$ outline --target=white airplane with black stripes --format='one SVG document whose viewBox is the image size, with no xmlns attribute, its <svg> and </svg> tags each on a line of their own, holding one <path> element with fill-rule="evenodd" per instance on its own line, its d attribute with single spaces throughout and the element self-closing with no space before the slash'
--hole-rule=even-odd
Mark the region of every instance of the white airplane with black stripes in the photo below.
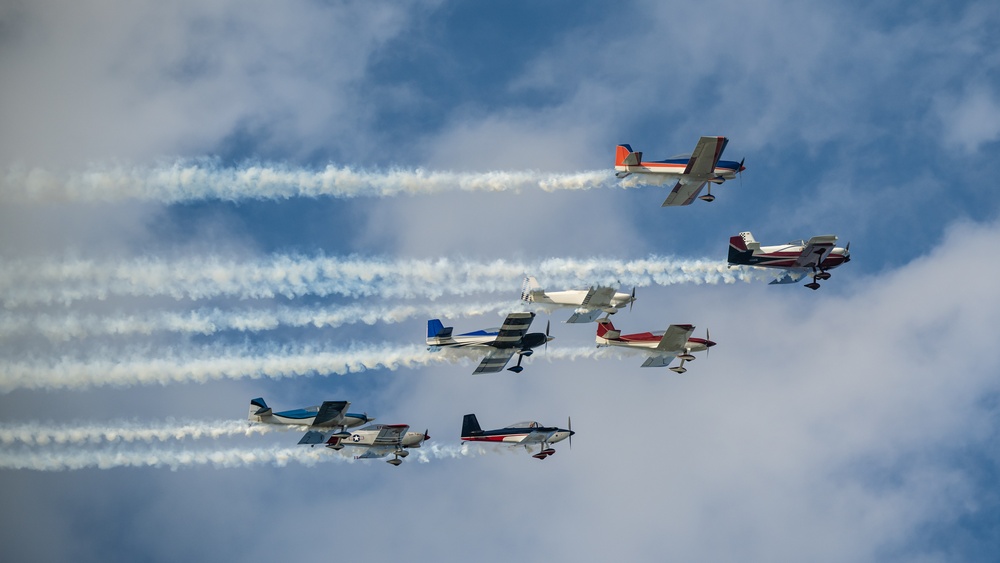
<svg viewBox="0 0 1000 563">
<path fill-rule="evenodd" d="M 525 369 L 520 365 L 523 357 L 530 356 L 537 347 L 545 345 L 554 338 L 549 335 L 549 325 L 547 324 L 545 333 L 527 333 L 535 314 L 531 312 L 512 312 L 507 315 L 501 327 L 453 335 L 453 327 L 445 327 L 439 319 L 432 319 L 428 321 L 426 342 L 430 351 L 435 352 L 445 348 L 470 348 L 486 350 L 486 355 L 474 371 L 475 374 L 500 372 L 515 354 L 519 355 L 517 365 L 507 369 L 518 374 Z"/>
</svg>

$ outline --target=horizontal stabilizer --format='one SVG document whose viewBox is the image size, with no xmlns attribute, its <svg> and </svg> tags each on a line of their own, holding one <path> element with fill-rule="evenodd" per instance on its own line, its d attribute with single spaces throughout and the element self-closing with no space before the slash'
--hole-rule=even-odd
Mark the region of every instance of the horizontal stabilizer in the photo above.
<svg viewBox="0 0 1000 563">
<path fill-rule="evenodd" d="M 575 312 L 565 323 L 588 323 L 596 321 L 604 312 L 603 310 L 599 309 L 580 312 Z"/>
<path fill-rule="evenodd" d="M 328 436 L 326 432 L 311 430 L 305 433 L 298 443 L 299 444 L 305 444 L 312 445 L 324 443 L 328 440 Z"/>
<path fill-rule="evenodd" d="M 782 277 L 769 282 L 769 285 L 782 284 L 793 284 L 798 282 L 802 280 L 807 274 L 807 272 L 786 272 Z"/>
<path fill-rule="evenodd" d="M 672 355 L 659 355 L 648 357 L 641 367 L 667 367 L 673 360 L 676 357 Z"/>
</svg>

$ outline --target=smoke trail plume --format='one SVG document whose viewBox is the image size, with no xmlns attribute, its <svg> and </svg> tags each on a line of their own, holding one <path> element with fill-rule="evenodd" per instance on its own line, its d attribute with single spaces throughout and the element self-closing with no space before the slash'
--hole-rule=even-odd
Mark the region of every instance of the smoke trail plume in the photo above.
<svg viewBox="0 0 1000 563">
<path fill-rule="evenodd" d="M 638 260 L 553 258 L 534 262 L 496 260 L 488 262 L 443 259 L 423 260 L 412 259 L 394 260 L 353 256 L 344 258 L 275 255 L 257 260 L 237 261 L 220 257 L 202 257 L 172 261 L 148 257 L 109 263 L 86 260 L 17 260 L 4 264 L 0 271 L 0 293 L 5 307 L 56 303 L 67 304 L 84 299 L 104 299 L 112 295 L 149 297 L 160 296 L 194 300 L 221 297 L 248 299 L 283 297 L 290 299 L 307 295 L 396 298 L 437 298 L 443 295 L 469 295 L 488 292 L 516 293 L 525 272 L 534 274 L 549 288 L 585 287 L 594 284 L 634 286 L 667 285 L 682 283 L 711 284 L 774 278 L 772 274 L 752 268 L 730 268 L 726 262 L 711 260 L 685 260 L 656 256 Z"/>
<path fill-rule="evenodd" d="M 424 346 L 356 345 L 342 350 L 320 350 L 308 347 L 283 348 L 273 347 L 256 347 L 252 350 L 212 347 L 200 350 L 178 350 L 162 358 L 150 358 L 148 353 L 137 353 L 124 356 L 119 352 L 99 350 L 94 354 L 96 359 L 86 361 L 68 357 L 0 362 L 0 392 L 6 393 L 16 389 L 78 389 L 103 386 L 121 387 L 134 385 L 191 382 L 202 383 L 218 379 L 265 378 L 285 378 L 302 376 L 344 374 L 376 369 L 394 370 L 405 367 L 418 367 L 440 362 L 454 360 L 454 356 L 429 353 Z"/>
<path fill-rule="evenodd" d="M 224 167 L 208 159 L 175 162 L 155 167 L 138 167 L 114 166 L 94 169 L 81 173 L 60 173 L 38 168 L 28 170 L 21 168 L 10 169 L 0 182 L 0 202 L 61 201 L 118 201 L 130 199 L 174 203 L 207 200 L 287 199 L 298 197 L 389 197 L 404 194 L 418 195 L 457 191 L 510 191 L 541 190 L 546 191 L 591 189 L 618 185 L 611 170 L 570 173 L 545 173 L 534 171 L 501 171 L 478 173 L 395 169 L 391 170 L 359 170 L 329 165 L 322 169 L 306 169 L 280 165 L 248 165 L 236 168 Z"/>
<path fill-rule="evenodd" d="M 135 353 L 123 358 L 120 352 L 98 351 L 94 360 L 63 358 L 0 362 L 0 394 L 17 389 L 78 389 L 106 386 L 122 387 L 134 385 L 166 384 L 186 382 L 202 383 L 218 379 L 265 378 L 284 378 L 319 375 L 340 375 L 378 369 L 416 368 L 444 362 L 470 364 L 479 362 L 485 352 L 476 348 L 450 349 L 432 353 L 423 346 L 396 346 L 384 345 L 356 345 L 344 350 L 319 350 L 309 347 L 240 349 L 215 347 L 199 351 L 181 350 L 162 358 L 150 358 L 147 353 Z M 606 350 L 589 347 L 561 348 L 551 346 L 542 357 L 548 360 L 569 360 L 605 357 Z"/>
<path fill-rule="evenodd" d="M 238 468 L 259 465 L 271 465 L 282 467 L 294 463 L 313 466 L 319 463 L 340 462 L 355 463 L 354 456 L 364 454 L 364 448 L 346 447 L 338 453 L 326 448 L 293 447 L 289 448 L 236 448 L 213 450 L 155 449 L 138 449 L 130 448 L 80 449 L 29 450 L 17 451 L 7 449 L 0 451 L 0 469 L 13 469 L 43 471 L 62 471 L 88 469 L 106 469 L 122 467 L 145 467 L 168 468 L 172 470 L 195 466 L 209 466 L 217 468 Z M 477 449 L 464 449 L 460 446 L 435 446 L 429 449 L 426 444 L 420 448 L 408 449 L 411 454 L 416 454 L 417 461 L 425 463 L 435 459 L 451 459 L 478 455 Z"/>
<path fill-rule="evenodd" d="M 234 310 L 206 308 L 183 312 L 171 311 L 148 311 L 136 314 L 99 315 L 91 314 L 8 314 L 0 317 L 0 339 L 25 334 L 40 334 L 53 341 L 61 341 L 98 336 L 119 336 L 148 335 L 158 332 L 172 332 L 209 335 L 222 331 L 256 332 L 286 327 L 335 327 L 352 323 L 397 323 L 413 318 L 459 318 L 511 310 L 518 306 L 518 302 L 511 300 L 488 303 L 438 304 L 383 306 L 372 304 L 355 304 L 314 309 L 301 307 L 247 308 Z"/>
<path fill-rule="evenodd" d="M 169 420 L 160 423 L 120 420 L 98 423 L 81 422 L 56 424 L 39 422 L 7 423 L 0 424 L 0 444 L 7 446 L 17 443 L 33 446 L 96 444 L 106 442 L 146 442 L 209 438 L 215 439 L 243 435 L 264 434 L 277 430 L 283 430 L 297 427 L 262 424 L 250 424 L 245 420 L 176 422 Z"/>
</svg>

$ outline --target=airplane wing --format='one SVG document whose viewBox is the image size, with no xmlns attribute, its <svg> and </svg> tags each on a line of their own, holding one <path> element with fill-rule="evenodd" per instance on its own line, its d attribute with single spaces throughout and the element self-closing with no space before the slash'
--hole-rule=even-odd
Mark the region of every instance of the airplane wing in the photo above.
<svg viewBox="0 0 1000 563">
<path fill-rule="evenodd" d="M 691 204 L 698 195 L 707 182 L 706 180 L 690 180 L 680 179 L 674 186 L 661 207 L 687 205 Z"/>
<path fill-rule="evenodd" d="M 596 321 L 605 312 L 601 309 L 593 309 L 593 310 L 582 312 L 575 312 L 565 323 L 588 323 Z"/>
<path fill-rule="evenodd" d="M 688 175 L 701 179 L 705 179 L 713 175 L 716 166 L 728 142 L 728 138 L 716 136 L 703 136 L 699 140 L 693 152 L 683 174 Z"/>
<path fill-rule="evenodd" d="M 584 298 L 581 304 L 581 308 L 596 309 L 609 307 L 616 291 L 613 287 L 597 287 L 590 289 Z"/>
<path fill-rule="evenodd" d="M 648 357 L 641 367 L 667 367 L 674 360 L 676 356 L 671 354 L 667 354 L 663 355 L 656 355 Z"/>
<path fill-rule="evenodd" d="M 806 244 L 795 263 L 795 267 L 810 267 L 818 265 L 822 260 L 834 247 L 837 237 L 833 235 L 813 236 Z"/>
<path fill-rule="evenodd" d="M 502 371 L 511 358 L 516 352 L 518 348 L 492 348 L 473 372 L 473 374 L 492 373 L 496 373 Z"/>
<path fill-rule="evenodd" d="M 410 426 L 403 424 L 397 425 L 386 425 L 381 428 L 379 433 L 373 441 L 373 446 L 396 446 L 400 444 L 404 435 L 408 430 Z"/>
<path fill-rule="evenodd" d="M 684 349 L 688 339 L 692 333 L 695 327 L 691 325 L 671 325 L 664 334 L 656 348 L 656 350 L 671 352 L 680 351 Z"/>
<path fill-rule="evenodd" d="M 397 450 L 396 446 L 371 446 L 364 453 L 356 457 L 356 459 L 371 459 L 384 457 Z"/>
<path fill-rule="evenodd" d="M 535 315 L 533 312 L 513 312 L 508 314 L 497 335 L 493 343 L 494 345 L 505 346 L 516 346 L 527 332 Z"/>
<path fill-rule="evenodd" d="M 324 401 L 320 407 L 316 417 L 312 425 L 314 427 L 325 427 L 338 425 L 343 419 L 343 415 L 351 403 L 347 401 Z"/>
<path fill-rule="evenodd" d="M 312 445 L 326 443 L 329 438 L 329 435 L 335 431 L 333 430 L 322 431 L 316 430 L 310 430 L 305 433 L 298 443 L 299 444 L 303 444 Z"/>
</svg>

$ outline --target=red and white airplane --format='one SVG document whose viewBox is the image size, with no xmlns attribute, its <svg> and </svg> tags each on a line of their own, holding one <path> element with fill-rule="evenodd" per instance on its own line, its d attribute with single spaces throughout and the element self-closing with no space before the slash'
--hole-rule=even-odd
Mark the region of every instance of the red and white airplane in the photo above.
<svg viewBox="0 0 1000 563">
<path fill-rule="evenodd" d="M 541 287 L 535 277 L 527 275 L 523 284 L 521 298 L 523 302 L 558 307 L 576 307 L 574 313 L 565 323 L 586 323 L 593 322 L 603 314 L 613 314 L 627 305 L 631 308 L 631 304 L 635 301 L 635 288 L 631 294 L 617 292 L 615 288 L 607 286 L 595 286 L 588 289 L 556 291 L 548 292 Z"/>
<path fill-rule="evenodd" d="M 633 151 L 629 144 L 617 145 L 615 163 L 616 177 L 624 178 L 633 173 L 660 176 L 664 181 L 677 179 L 662 206 L 690 205 L 705 185 L 709 185 L 708 193 L 698 198 L 709 203 L 716 198 L 711 194 L 710 183 L 720 184 L 727 180 L 734 179 L 736 175 L 744 170 L 743 161 L 738 162 L 719 160 L 728 142 L 727 137 L 715 136 L 702 136 L 691 155 L 681 155 L 658 161 L 642 161 L 642 152 Z"/>
<path fill-rule="evenodd" d="M 769 283 L 774 284 L 796 283 L 806 276 L 811 274 L 813 281 L 804 285 L 814 291 L 820 287 L 818 281 L 830 279 L 831 274 L 827 271 L 850 261 L 849 243 L 843 248 L 834 246 L 838 238 L 833 235 L 814 236 L 807 241 L 801 240 L 793 241 L 783 245 L 761 247 L 750 232 L 742 232 L 737 236 L 731 237 L 728 255 L 729 266 L 743 265 L 786 270 L 785 276 Z"/>
<path fill-rule="evenodd" d="M 532 446 L 539 445 L 540 451 L 532 456 L 537 459 L 544 459 L 557 451 L 549 445 L 568 438 L 572 441 L 571 436 L 575 434 L 571 429 L 571 421 L 568 420 L 568 429 L 563 429 L 556 427 L 546 427 L 535 421 L 519 422 L 500 429 L 492 430 L 482 430 L 475 414 L 466 414 L 463 419 L 462 436 L 462 441 L 476 441 L 500 443 L 523 446 L 530 452 Z"/>
<path fill-rule="evenodd" d="M 710 340 L 707 330 L 705 339 L 690 337 L 694 329 L 694 325 L 671 325 L 666 331 L 637 333 L 625 335 L 615 328 L 609 319 L 605 318 L 598 321 L 596 341 L 598 347 L 607 346 L 619 346 L 643 350 L 650 354 L 641 367 L 666 367 L 676 358 L 680 358 L 681 362 L 679 366 L 668 368 L 676 373 L 686 373 L 684 363 L 696 359 L 691 353 L 705 351 L 717 344 Z"/>
</svg>

